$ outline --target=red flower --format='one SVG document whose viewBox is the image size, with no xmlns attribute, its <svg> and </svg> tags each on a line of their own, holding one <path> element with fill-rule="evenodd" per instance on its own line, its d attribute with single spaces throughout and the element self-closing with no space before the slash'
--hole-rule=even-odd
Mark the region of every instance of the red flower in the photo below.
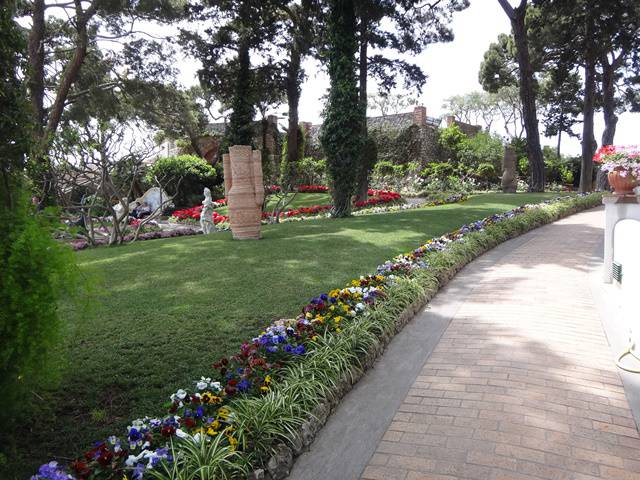
<svg viewBox="0 0 640 480">
<path fill-rule="evenodd" d="M 70 466 L 73 472 L 81 478 L 84 479 L 88 477 L 91 473 L 91 470 L 88 464 L 84 461 L 78 459 L 72 462 Z"/>
</svg>

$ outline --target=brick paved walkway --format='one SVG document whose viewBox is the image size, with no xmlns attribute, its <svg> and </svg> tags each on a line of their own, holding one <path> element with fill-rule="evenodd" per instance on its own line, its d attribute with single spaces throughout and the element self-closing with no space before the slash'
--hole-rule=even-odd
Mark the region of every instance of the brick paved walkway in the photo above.
<svg viewBox="0 0 640 480">
<path fill-rule="evenodd" d="M 640 439 L 590 291 L 588 273 L 595 268 L 593 253 L 601 239 L 602 211 L 592 211 L 573 216 L 551 225 L 486 269 L 466 297 L 408 393 L 363 473 L 361 479 L 440 480 L 465 479 L 492 480 L 549 479 L 553 480 L 640 479 Z"/>
</svg>

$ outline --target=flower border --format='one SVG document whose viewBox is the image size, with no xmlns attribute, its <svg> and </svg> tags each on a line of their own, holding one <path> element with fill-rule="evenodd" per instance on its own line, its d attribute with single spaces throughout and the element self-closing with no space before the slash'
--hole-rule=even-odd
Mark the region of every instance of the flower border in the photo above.
<svg viewBox="0 0 640 480">
<path fill-rule="evenodd" d="M 313 358 L 314 351 L 325 340 L 340 336 L 344 324 L 348 326 L 370 315 L 374 306 L 386 304 L 396 285 L 426 272 L 431 281 L 431 290 L 423 290 L 417 298 L 405 299 L 401 315 L 396 323 L 396 332 L 437 289 L 473 258 L 507 239 L 571 213 L 595 206 L 600 200 L 601 194 L 560 197 L 537 204 L 524 206 L 474 222 L 442 236 L 430 240 L 416 249 L 379 266 L 375 274 L 355 279 L 347 288 L 334 290 L 311 300 L 296 319 L 275 322 L 252 340 L 243 344 L 238 354 L 213 364 L 218 371 L 218 380 L 202 377 L 191 390 L 181 389 L 172 395 L 169 415 L 161 419 L 146 418 L 133 421 L 123 439 L 113 436 L 97 444 L 71 465 L 74 476 L 55 462 L 44 464 L 32 480 L 66 480 L 94 478 L 142 479 L 145 472 L 161 463 L 173 461 L 167 443 L 173 438 L 199 440 L 217 436 L 224 437 L 232 449 L 237 448 L 238 433 L 234 424 L 233 412 L 228 405 L 230 400 L 256 397 L 271 392 L 275 384 L 287 382 L 279 374 L 298 359 Z M 280 472 L 288 473 L 289 455 L 279 456 L 285 459 L 283 467 L 269 460 L 271 478 L 284 478 Z M 377 347 L 356 370 L 361 373 L 371 365 L 382 349 Z M 454 261 L 442 262 L 443 258 L 453 255 L 466 248 L 470 251 Z M 292 450 L 287 444 L 277 446 L 298 453 L 307 441 Z M 348 380 L 350 386 L 360 377 L 354 373 Z M 322 423 L 323 415 L 314 414 L 310 418 Z M 385 345 L 392 335 L 385 335 L 380 344 Z M 334 399 L 342 396 L 338 391 Z"/>
</svg>

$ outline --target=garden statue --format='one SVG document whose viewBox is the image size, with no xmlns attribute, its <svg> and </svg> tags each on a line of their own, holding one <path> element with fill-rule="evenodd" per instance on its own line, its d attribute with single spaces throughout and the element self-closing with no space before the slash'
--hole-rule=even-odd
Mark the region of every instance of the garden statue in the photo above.
<svg viewBox="0 0 640 480">
<path fill-rule="evenodd" d="M 234 239 L 259 239 L 260 235 L 262 212 L 262 207 L 264 200 L 264 192 L 261 155 L 259 150 L 252 151 L 251 146 L 240 146 L 236 145 L 229 148 L 229 154 L 223 155 L 223 160 L 225 191 L 229 213 L 229 221 Z"/>
<path fill-rule="evenodd" d="M 135 214 L 136 218 L 156 213 L 160 213 L 169 208 L 173 207 L 172 198 L 174 197 L 169 196 L 166 191 L 158 187 L 152 187 L 145 192 L 142 196 L 129 203 L 128 212 L 131 216 L 137 208 L 139 213 Z M 117 216 L 120 217 L 128 201 L 126 198 L 113 207 Z"/>
<path fill-rule="evenodd" d="M 209 188 L 205 187 L 204 192 L 204 199 L 202 203 L 203 207 L 201 211 L 200 219 L 200 223 L 202 230 L 204 234 L 211 234 L 214 230 L 214 223 L 212 218 L 214 209 L 214 203 L 211 196 L 211 192 Z"/>
<path fill-rule="evenodd" d="M 514 149 L 506 146 L 502 164 L 503 173 L 501 182 L 502 190 L 505 193 L 516 193 L 517 187 L 516 153 Z"/>
</svg>

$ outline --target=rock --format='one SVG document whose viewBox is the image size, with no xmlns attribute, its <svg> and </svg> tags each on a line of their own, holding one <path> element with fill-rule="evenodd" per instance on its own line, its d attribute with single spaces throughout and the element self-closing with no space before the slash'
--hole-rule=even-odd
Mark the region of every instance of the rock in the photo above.
<svg viewBox="0 0 640 480">
<path fill-rule="evenodd" d="M 515 193 L 517 189 L 517 177 L 516 162 L 517 160 L 515 150 L 510 147 L 505 147 L 505 151 L 502 164 L 503 173 L 501 183 L 502 191 L 506 193 Z"/>
<path fill-rule="evenodd" d="M 267 469 L 269 473 L 274 480 L 281 480 L 285 478 L 289 475 L 293 462 L 293 454 L 290 448 L 283 444 L 276 445 L 276 452 L 269 460 L 267 464 Z"/>
<path fill-rule="evenodd" d="M 265 471 L 262 469 L 256 469 L 247 476 L 248 480 L 265 480 Z"/>
</svg>

